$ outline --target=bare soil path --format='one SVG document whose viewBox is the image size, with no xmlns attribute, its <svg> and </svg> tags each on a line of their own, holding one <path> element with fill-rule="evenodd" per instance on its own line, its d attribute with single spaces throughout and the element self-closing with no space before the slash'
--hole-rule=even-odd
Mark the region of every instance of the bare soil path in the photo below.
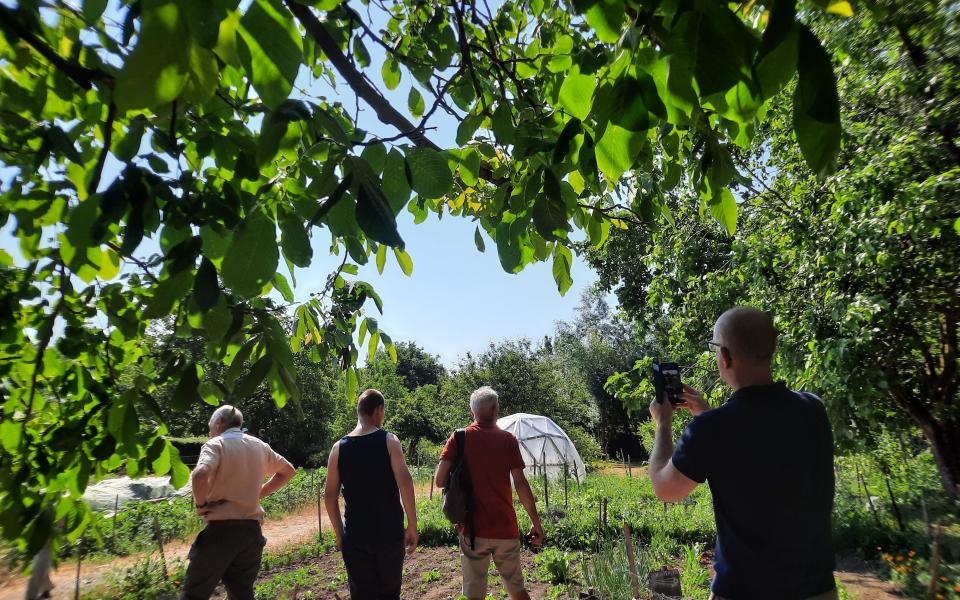
<svg viewBox="0 0 960 600">
<path fill-rule="evenodd" d="M 274 549 L 295 544 L 299 541 L 311 538 L 317 534 L 317 506 L 307 506 L 299 512 L 282 518 L 265 522 L 263 529 L 264 535 L 267 539 L 267 549 Z M 146 553 L 108 560 L 103 560 L 81 563 L 80 585 L 81 592 L 104 582 L 111 571 L 118 570 L 129 567 L 151 553 Z M 55 587 L 53 594 L 54 600 L 69 600 L 73 598 L 76 573 L 76 563 L 72 561 L 62 563 L 58 568 L 50 573 Z M 0 600 L 23 600 L 26 587 L 26 578 L 16 577 L 0 584 Z M 166 560 L 170 563 L 177 559 L 185 560 L 192 541 L 180 540 L 165 544 L 164 549 Z M 332 526 L 325 513 L 323 519 L 323 526 L 326 531 Z"/>
</svg>

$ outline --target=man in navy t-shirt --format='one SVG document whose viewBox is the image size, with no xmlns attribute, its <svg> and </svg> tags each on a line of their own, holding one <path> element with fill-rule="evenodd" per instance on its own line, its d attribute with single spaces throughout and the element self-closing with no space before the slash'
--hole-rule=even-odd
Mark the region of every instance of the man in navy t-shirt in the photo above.
<svg viewBox="0 0 960 600">
<path fill-rule="evenodd" d="M 709 347 L 715 351 L 720 376 L 734 391 L 724 406 L 710 410 L 701 393 L 687 385 L 679 398 L 694 415 L 674 451 L 671 432 L 674 409 L 668 401 L 655 399 L 649 410 L 657 425 L 649 472 L 655 494 L 666 503 L 686 497 L 699 483 L 710 483 L 718 534 L 714 564 L 716 572 L 711 597 L 716 600 L 834 600 L 837 596 L 833 577 L 834 557 L 831 541 L 831 518 L 834 487 L 832 436 L 825 409 L 815 395 L 790 391 L 784 383 L 772 380 L 771 363 L 776 346 L 776 334 L 771 317 L 758 309 L 739 307 L 727 311 L 717 320 Z"/>
</svg>

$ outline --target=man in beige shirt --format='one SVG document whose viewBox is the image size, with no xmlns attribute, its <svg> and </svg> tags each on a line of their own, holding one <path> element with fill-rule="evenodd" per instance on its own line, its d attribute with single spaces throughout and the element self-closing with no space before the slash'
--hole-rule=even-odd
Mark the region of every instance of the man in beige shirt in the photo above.
<svg viewBox="0 0 960 600">
<path fill-rule="evenodd" d="M 217 584 L 222 580 L 231 600 L 254 600 L 254 581 L 258 573 L 265 539 L 260 531 L 264 513 L 259 500 L 283 487 L 296 473 L 294 467 L 262 441 L 241 431 L 243 420 L 242 413 L 233 406 L 223 405 L 215 411 L 209 422 L 210 440 L 203 445 L 196 467 L 191 476 L 193 494 L 197 512 L 206 522 L 206 527 L 198 535 L 188 555 L 189 563 L 179 600 L 208 600 Z"/>
</svg>

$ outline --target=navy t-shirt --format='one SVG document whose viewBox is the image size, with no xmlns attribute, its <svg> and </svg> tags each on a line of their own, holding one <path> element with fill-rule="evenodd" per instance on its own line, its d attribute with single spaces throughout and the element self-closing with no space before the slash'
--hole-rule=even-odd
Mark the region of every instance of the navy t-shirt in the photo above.
<svg viewBox="0 0 960 600">
<path fill-rule="evenodd" d="M 739 388 L 723 406 L 703 413 L 691 421 L 677 445 L 671 461 L 680 472 L 699 483 L 708 482 L 711 490 L 718 533 L 714 565 L 717 574 L 712 586 L 713 593 L 735 600 L 769 599 L 800 600 L 834 589 L 834 557 L 831 540 L 831 522 L 834 485 L 832 434 L 824 406 L 815 396 L 795 393 L 781 383 Z"/>
</svg>

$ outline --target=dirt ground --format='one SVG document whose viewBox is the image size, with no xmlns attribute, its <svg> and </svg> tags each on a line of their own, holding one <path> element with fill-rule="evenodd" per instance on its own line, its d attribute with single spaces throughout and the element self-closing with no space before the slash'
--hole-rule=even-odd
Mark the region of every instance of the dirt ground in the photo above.
<svg viewBox="0 0 960 600">
<path fill-rule="evenodd" d="M 422 548 L 407 559 L 404 569 L 403 598 L 437 600 L 458 597 L 462 581 L 457 550 L 452 548 Z M 855 600 L 890 600 L 905 597 L 898 593 L 897 586 L 881 579 L 867 562 L 853 558 L 843 558 L 838 562 L 837 575 Z M 260 574 L 260 581 L 266 581 L 284 573 L 305 567 L 322 574 L 322 585 L 301 590 L 300 599 L 309 590 L 314 598 L 350 598 L 339 553 L 332 552 L 318 559 Z M 317 507 L 308 505 L 298 513 L 263 523 L 268 549 L 277 550 L 314 537 L 317 531 Z M 138 555 L 107 561 L 82 563 L 80 577 L 81 592 L 102 585 L 112 571 L 129 567 L 145 555 Z M 73 598 L 76 573 L 76 562 L 67 562 L 51 574 L 55 586 L 53 600 L 69 600 Z M 21 576 L 0 581 L 0 600 L 23 600 L 26 581 Z M 178 559 L 185 560 L 192 540 L 169 543 L 163 548 L 168 563 Z M 543 598 L 549 588 L 546 583 L 528 582 L 532 598 Z M 491 577 L 489 593 L 499 598 L 502 585 L 498 577 Z M 523 558 L 524 572 L 533 572 L 533 555 L 525 551 Z M 331 521 L 323 514 L 323 529 L 329 531 Z M 427 484 L 418 487 L 418 496 L 428 494 Z M 223 599 L 222 593 L 214 598 Z"/>
</svg>

